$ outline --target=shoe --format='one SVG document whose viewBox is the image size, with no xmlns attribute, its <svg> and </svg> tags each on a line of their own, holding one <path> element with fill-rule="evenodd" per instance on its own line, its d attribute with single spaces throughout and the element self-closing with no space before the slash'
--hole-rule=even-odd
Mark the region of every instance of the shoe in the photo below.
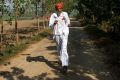
<svg viewBox="0 0 120 80">
<path fill-rule="evenodd" d="M 63 66 L 62 68 L 62 72 L 63 74 L 67 74 L 68 66 Z"/>
</svg>

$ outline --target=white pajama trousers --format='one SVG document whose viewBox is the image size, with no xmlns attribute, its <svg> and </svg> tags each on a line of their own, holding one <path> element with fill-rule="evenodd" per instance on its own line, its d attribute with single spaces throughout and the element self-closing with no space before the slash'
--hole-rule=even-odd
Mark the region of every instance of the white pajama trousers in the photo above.
<svg viewBox="0 0 120 80">
<path fill-rule="evenodd" d="M 67 49 L 68 35 L 55 35 L 55 39 L 57 47 L 58 53 L 60 57 L 60 60 L 62 64 L 62 66 L 68 66 L 69 57 L 68 54 Z"/>
</svg>

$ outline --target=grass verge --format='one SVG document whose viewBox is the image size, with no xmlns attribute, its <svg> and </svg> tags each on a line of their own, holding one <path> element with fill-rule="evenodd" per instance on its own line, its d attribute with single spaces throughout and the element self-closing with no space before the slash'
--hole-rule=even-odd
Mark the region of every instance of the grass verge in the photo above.
<svg viewBox="0 0 120 80">
<path fill-rule="evenodd" d="M 0 54 L 0 64 L 4 63 L 4 61 L 8 59 L 13 56 L 14 56 L 18 53 L 24 50 L 28 47 L 29 44 L 39 41 L 44 38 L 48 36 L 49 36 L 51 31 L 48 29 L 44 29 L 46 30 L 43 30 L 39 33 L 38 34 L 33 36 L 33 37 L 26 39 L 20 40 L 19 44 L 13 45 L 7 45 Z"/>
</svg>

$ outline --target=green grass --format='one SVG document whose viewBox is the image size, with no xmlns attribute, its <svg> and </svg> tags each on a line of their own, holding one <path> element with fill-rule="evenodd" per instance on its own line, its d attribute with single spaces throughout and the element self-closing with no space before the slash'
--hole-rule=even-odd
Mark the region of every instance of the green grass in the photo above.
<svg viewBox="0 0 120 80">
<path fill-rule="evenodd" d="M 20 44 L 13 46 L 8 45 L 3 52 L 4 56 L 1 58 L 7 58 L 12 56 L 21 51 L 25 49 L 27 45 L 20 43 L 22 44 Z"/>
</svg>

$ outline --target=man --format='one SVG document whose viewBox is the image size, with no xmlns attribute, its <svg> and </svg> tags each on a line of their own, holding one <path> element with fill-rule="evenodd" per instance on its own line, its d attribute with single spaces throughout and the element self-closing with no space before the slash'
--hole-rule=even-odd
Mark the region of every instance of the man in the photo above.
<svg viewBox="0 0 120 80">
<path fill-rule="evenodd" d="M 69 30 L 68 26 L 70 25 L 70 20 L 68 16 L 67 12 L 64 12 L 62 11 L 63 7 L 63 3 L 59 2 L 61 3 L 57 3 L 55 6 L 56 12 L 52 14 L 49 21 L 49 25 L 53 30 L 53 38 L 55 39 L 57 47 L 58 53 L 60 57 L 60 59 L 62 66 L 62 71 L 63 73 L 67 73 L 68 63 L 69 58 L 67 50 L 67 44 L 68 40 Z"/>
</svg>

